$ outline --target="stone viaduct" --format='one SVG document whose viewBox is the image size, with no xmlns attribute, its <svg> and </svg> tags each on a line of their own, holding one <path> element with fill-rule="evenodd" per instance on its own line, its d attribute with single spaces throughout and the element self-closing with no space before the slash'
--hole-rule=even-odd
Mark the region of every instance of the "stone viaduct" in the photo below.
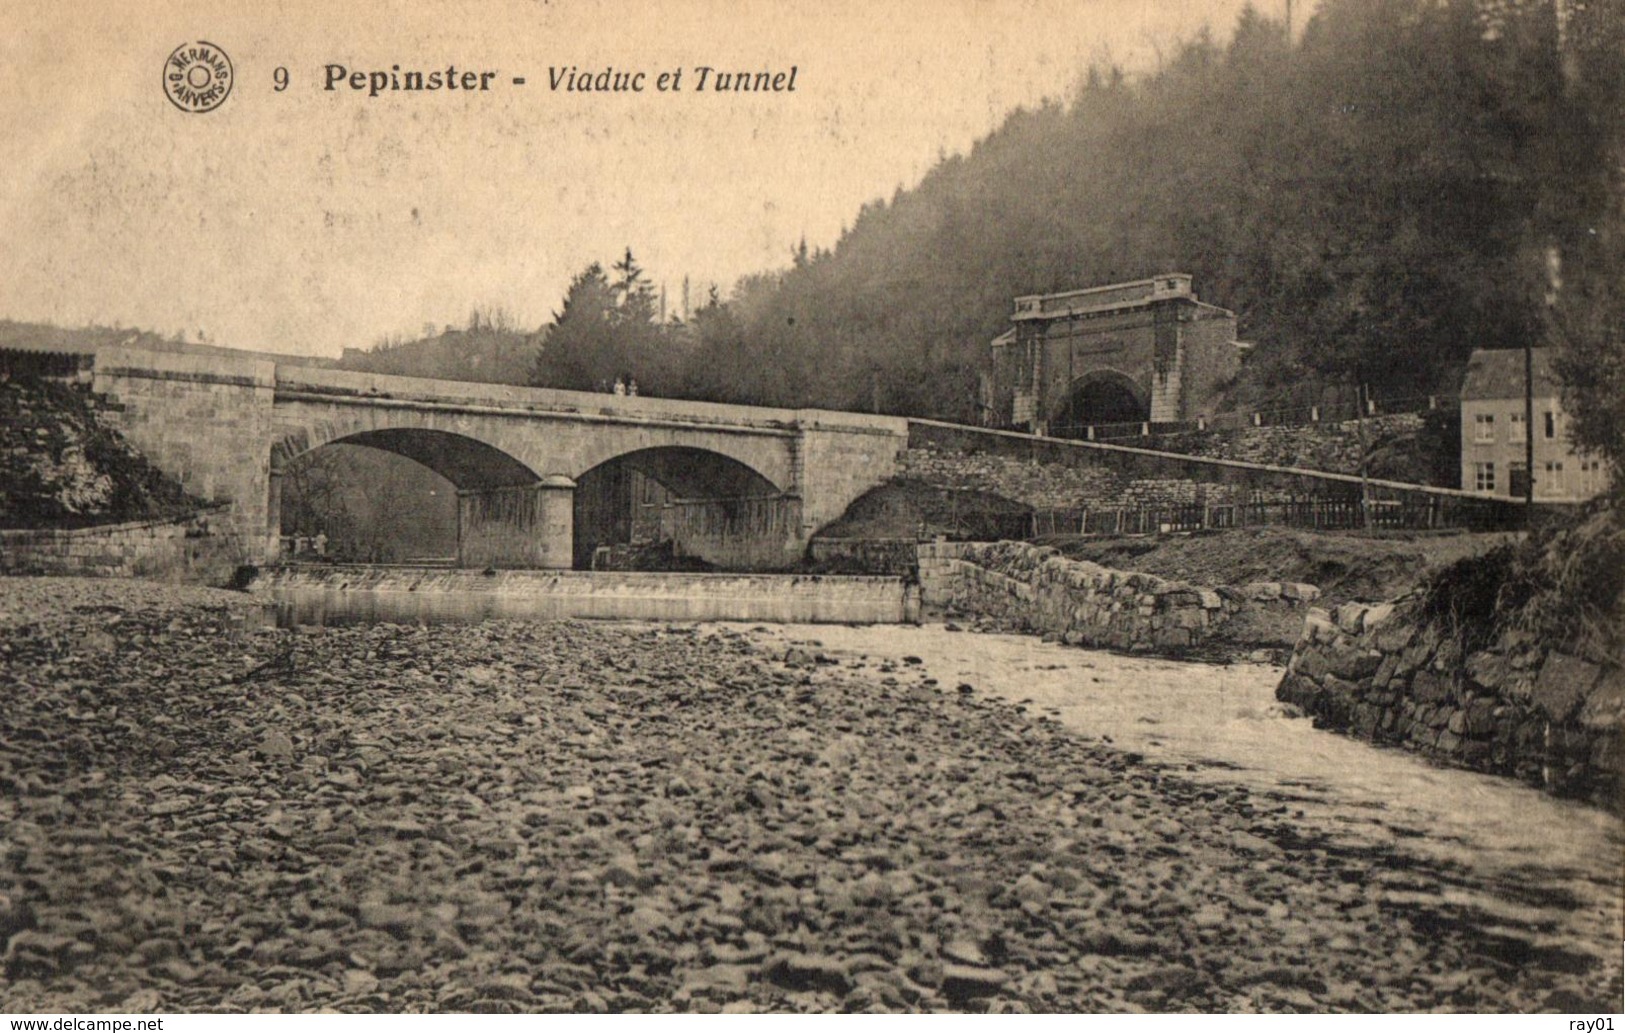
<svg viewBox="0 0 1625 1033">
<path fill-rule="evenodd" d="M 459 491 L 459 563 L 465 566 L 568 568 L 572 562 L 572 503 L 576 481 L 607 464 L 621 462 L 658 481 L 678 498 L 774 510 L 777 520 L 752 523 L 759 540 L 748 544 L 749 561 L 713 542 L 719 565 L 793 563 L 817 529 L 841 516 L 850 502 L 894 473 L 908 436 L 906 420 L 827 411 L 775 409 L 401 377 L 312 367 L 255 356 L 174 354 L 132 349 L 107 349 L 95 355 L 92 389 L 109 399 L 118 429 L 156 464 L 198 497 L 230 503 L 226 517 L 249 562 L 266 562 L 278 554 L 280 477 L 291 461 L 326 444 L 340 442 L 378 447 L 420 461 L 451 481 Z"/>
</svg>

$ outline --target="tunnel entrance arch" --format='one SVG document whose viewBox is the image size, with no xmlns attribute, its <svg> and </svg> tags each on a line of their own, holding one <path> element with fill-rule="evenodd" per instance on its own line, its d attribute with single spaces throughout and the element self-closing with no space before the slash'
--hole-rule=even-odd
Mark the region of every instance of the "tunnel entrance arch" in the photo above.
<svg viewBox="0 0 1625 1033">
<path fill-rule="evenodd" d="M 738 553 L 748 539 L 777 554 L 782 550 L 773 533 L 799 519 L 799 505 L 763 474 L 737 459 L 704 449 L 680 446 L 661 446 L 624 453 L 590 468 L 577 478 L 574 505 L 575 540 L 571 562 L 576 569 L 592 569 L 597 563 L 639 569 L 704 565 L 715 559 L 734 566 L 741 558 Z"/>
<path fill-rule="evenodd" d="M 1150 418 L 1149 396 L 1132 378 L 1115 370 L 1095 370 L 1078 377 L 1068 384 L 1052 411 L 1048 423 L 1049 433 L 1054 436 L 1068 438 L 1084 438 L 1087 426 L 1144 422 Z"/>
</svg>

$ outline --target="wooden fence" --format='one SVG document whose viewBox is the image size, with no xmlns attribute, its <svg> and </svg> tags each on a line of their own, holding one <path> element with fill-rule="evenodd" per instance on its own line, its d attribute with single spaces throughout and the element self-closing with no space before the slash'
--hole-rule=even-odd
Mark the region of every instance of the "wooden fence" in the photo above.
<svg viewBox="0 0 1625 1033">
<path fill-rule="evenodd" d="M 1348 529 L 1424 530 L 1449 528 L 1488 531 L 1519 528 L 1523 518 L 1520 507 L 1505 500 L 1428 496 L 1399 500 L 1374 500 L 1364 505 L 1358 500 L 1318 499 L 1222 505 L 1181 505 L 1156 507 L 1055 509 L 1036 511 L 1031 515 L 1030 535 L 1136 535 L 1267 526 L 1333 530 Z"/>
</svg>

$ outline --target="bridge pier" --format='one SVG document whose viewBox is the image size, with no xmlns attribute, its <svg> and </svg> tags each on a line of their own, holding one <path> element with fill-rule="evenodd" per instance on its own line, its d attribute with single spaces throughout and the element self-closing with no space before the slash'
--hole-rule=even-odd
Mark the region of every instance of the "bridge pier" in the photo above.
<svg viewBox="0 0 1625 1033">
<path fill-rule="evenodd" d="M 280 558 L 281 548 L 281 509 L 283 485 L 283 472 L 273 467 L 268 472 L 267 514 L 264 538 L 260 545 L 262 550 L 261 557 L 264 562 L 275 562 Z"/>
<path fill-rule="evenodd" d="M 516 569 L 571 569 L 572 563 L 574 480 L 561 475 L 553 475 L 529 485 L 458 491 L 458 567 Z"/>
</svg>

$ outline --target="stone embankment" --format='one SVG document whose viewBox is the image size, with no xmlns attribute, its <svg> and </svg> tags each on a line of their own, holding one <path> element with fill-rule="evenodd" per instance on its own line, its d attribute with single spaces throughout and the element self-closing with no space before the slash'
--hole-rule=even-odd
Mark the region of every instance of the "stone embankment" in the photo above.
<svg viewBox="0 0 1625 1033">
<path fill-rule="evenodd" d="M 1257 582 L 1239 586 L 1204 587 L 1066 558 L 1057 549 L 1018 542 L 993 543 L 938 543 L 920 546 L 921 607 L 951 617 L 971 617 L 997 629 L 1043 634 L 1069 644 L 1178 656 L 1205 652 L 1290 646 L 1296 639 L 1308 604 L 1319 596 L 1316 586 L 1301 583 Z"/>
<path fill-rule="evenodd" d="M 115 577 L 141 577 L 200 582 L 226 582 L 242 560 L 241 542 L 234 536 L 219 534 L 210 519 L 217 511 L 207 511 L 177 519 L 148 520 L 81 528 L 0 530 L 0 575 L 39 575 Z"/>
<path fill-rule="evenodd" d="M 911 662 L 829 657 L 813 642 L 767 655 L 741 633 L 698 626 L 499 622 L 435 626 L 382 624 L 292 633 L 252 628 L 243 596 L 130 582 L 23 579 L 0 583 L 0 812 L 0 1011 L 890 1011 L 1587 1011 L 1618 1003 L 1620 974 L 1610 963 L 1464 921 L 1446 901 L 1459 872 L 1420 856 L 1396 867 L 1388 856 L 1305 836 L 1291 797 L 1193 781 L 962 686 L 938 685 Z"/>
<path fill-rule="evenodd" d="M 1278 699 L 1299 706 L 1320 725 L 1378 743 L 1398 745 L 1470 769 L 1516 777 L 1559 794 L 1586 797 L 1617 810 L 1623 808 L 1621 772 L 1625 761 L 1625 672 L 1549 648 L 1530 636 L 1503 634 L 1486 648 L 1464 654 L 1458 637 L 1439 622 L 1424 620 L 1414 599 L 1398 604 L 1344 604 L 1332 612 L 1313 608 L 1278 690 Z"/>
</svg>

